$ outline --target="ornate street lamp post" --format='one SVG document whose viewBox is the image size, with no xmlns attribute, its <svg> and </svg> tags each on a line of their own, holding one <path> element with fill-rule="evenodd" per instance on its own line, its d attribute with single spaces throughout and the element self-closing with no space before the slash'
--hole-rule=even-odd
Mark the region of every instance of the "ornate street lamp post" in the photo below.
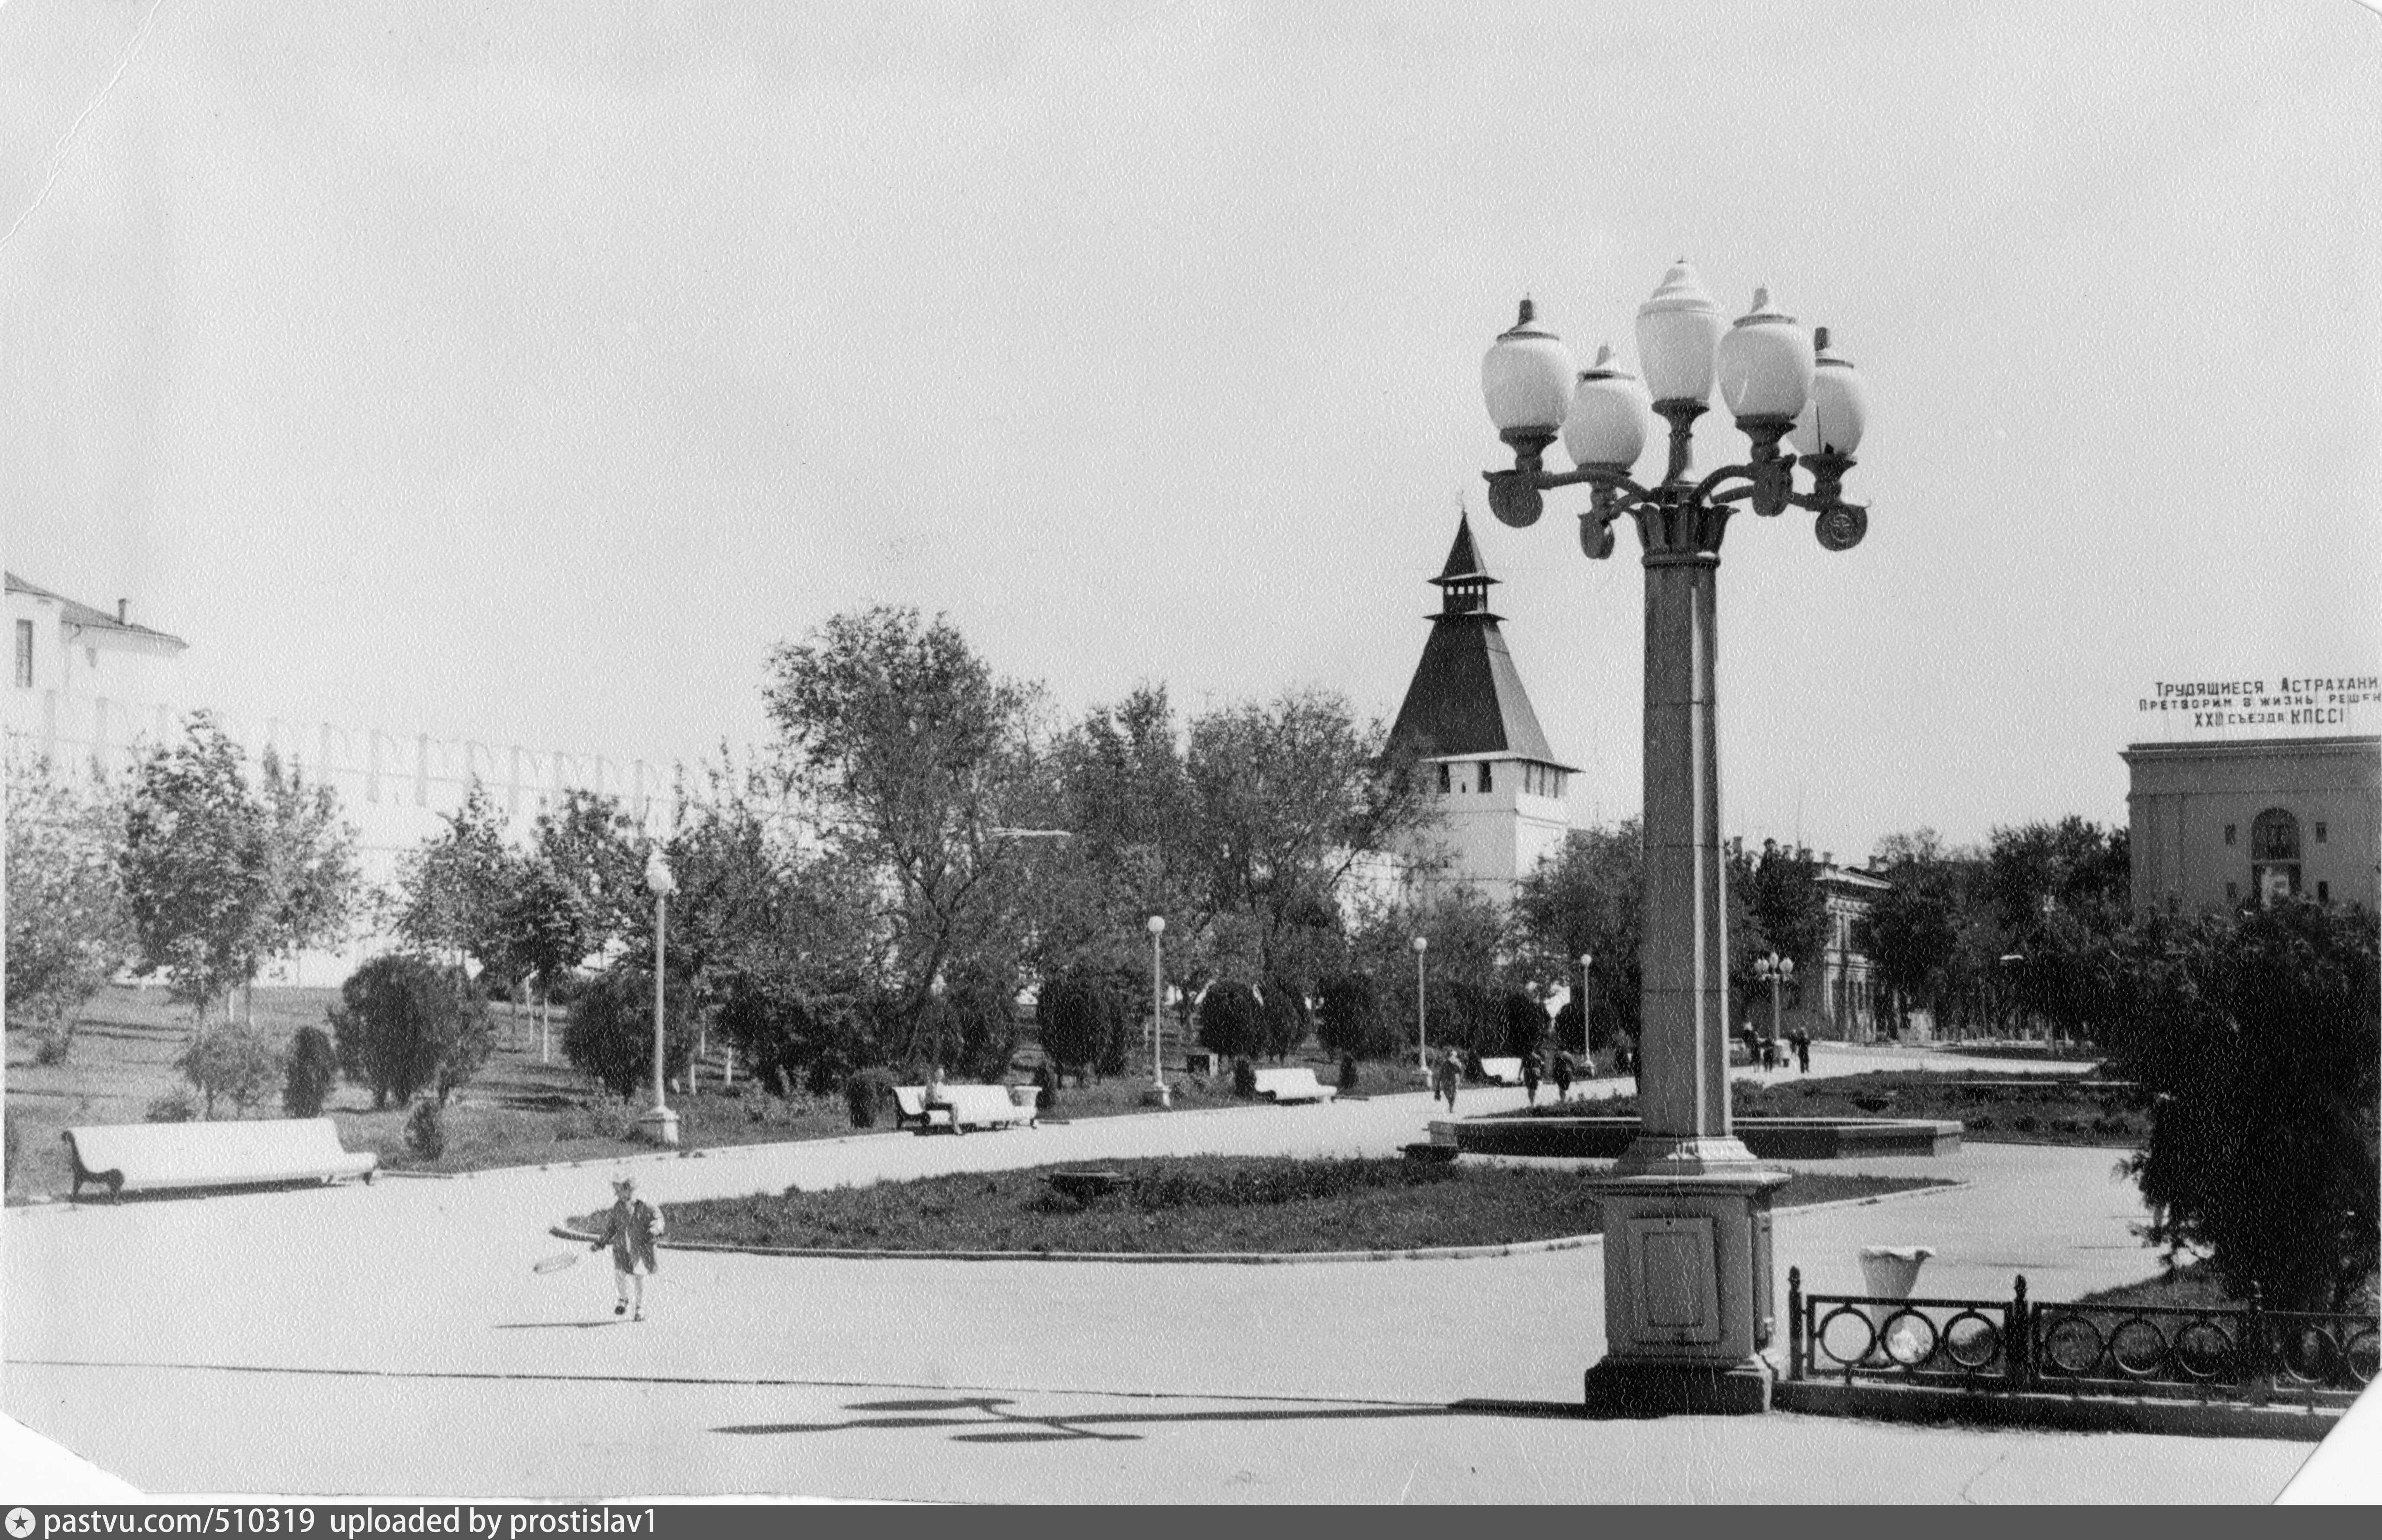
<svg viewBox="0 0 2382 1540">
<path fill-rule="evenodd" d="M 656 951 L 654 975 L 654 1073 L 655 1105 L 637 1119 L 656 1143 L 675 1147 L 680 1141 L 678 1115 L 667 1106 L 665 1034 L 666 911 L 668 899 L 675 888 L 675 878 L 658 844 L 650 853 L 644 876 L 656 900 Z"/>
<path fill-rule="evenodd" d="M 1162 972 L 1162 937 L 1165 928 L 1164 917 L 1153 914 L 1146 923 L 1151 940 L 1153 1004 L 1152 1026 L 1153 1080 L 1145 1099 L 1159 1107 L 1171 1107 L 1171 1090 L 1164 1080 L 1162 1070 L 1163 995 Z"/>
<path fill-rule="evenodd" d="M 1773 1018 L 1771 1034 L 1774 1039 L 1781 1038 L 1783 1016 L 1781 1000 L 1782 984 L 1792 979 L 1796 968 L 1792 958 L 1782 958 L 1774 950 L 1754 963 L 1756 976 L 1765 979 L 1770 983 L 1773 999 Z"/>
<path fill-rule="evenodd" d="M 1430 1084 L 1431 1068 L 1428 1056 L 1425 981 L 1425 955 L 1429 945 L 1428 937 L 1417 935 L 1411 942 L 1416 961 L 1418 1046 L 1418 1066 L 1426 1083 Z"/>
<path fill-rule="evenodd" d="M 1589 1401 L 1628 1412 L 1767 1410 L 1772 1372 L 1758 1353 L 1772 1334 L 1770 1203 L 1786 1175 L 1762 1168 L 1731 1130 L 1728 1102 L 1726 936 L 1715 706 L 1715 577 L 1725 529 L 1739 503 L 1766 518 L 1798 506 L 1814 511 L 1822 546 L 1842 551 L 1862 538 L 1867 512 L 1838 495 L 1865 423 L 1865 392 L 1853 370 L 1756 290 L 1752 311 L 1730 327 L 1684 261 L 1640 308 L 1635 329 L 1647 380 L 1641 386 L 1604 349 L 1585 373 L 1524 300 L 1516 325 L 1498 338 L 1483 361 L 1483 398 L 1516 465 L 1488 474 L 1491 511 L 1510 526 L 1535 523 L 1548 489 L 1579 484 L 1591 488 L 1578 537 L 1592 560 L 1613 553 L 1613 523 L 1627 514 L 1638 527 L 1645 566 L 1643 895 L 1639 1134 L 1610 1176 L 1595 1182 L 1604 1218 L 1607 1358 L 1588 1373 Z M 1752 449 L 1748 461 L 1691 478 L 1691 435 L 1715 383 Z M 1630 476 L 1648 437 L 1650 408 L 1670 425 L 1667 470 L 1651 487 Z M 1560 435 L 1576 469 L 1550 472 L 1541 458 Z M 1810 490 L 1798 491 L 1792 473 L 1799 463 L 1811 475 Z"/>
</svg>

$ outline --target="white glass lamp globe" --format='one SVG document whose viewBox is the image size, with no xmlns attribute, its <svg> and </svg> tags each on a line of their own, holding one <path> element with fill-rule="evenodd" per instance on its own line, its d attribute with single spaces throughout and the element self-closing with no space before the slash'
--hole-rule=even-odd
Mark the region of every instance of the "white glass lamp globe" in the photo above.
<svg viewBox="0 0 2382 1540">
<path fill-rule="evenodd" d="M 1152 915 L 1147 922 L 1147 930 L 1154 937 L 1161 936 L 1167 925 L 1162 916 Z"/>
<path fill-rule="evenodd" d="M 1724 326 L 1718 308 L 1688 264 L 1682 260 L 1670 269 L 1658 290 L 1641 305 L 1636 322 L 1636 333 L 1646 385 L 1655 401 L 1680 400 L 1701 401 L 1710 398 L 1714 368 L 1714 351 Z"/>
<path fill-rule="evenodd" d="M 1651 402 L 1644 385 L 1618 363 L 1609 346 L 1600 346 L 1594 363 L 1580 375 L 1570 413 L 1561 432 L 1565 447 L 1575 464 L 1629 467 L 1641 456 L 1648 436 Z"/>
<path fill-rule="evenodd" d="M 650 891 L 659 897 L 667 897 L 675 891 L 676 884 L 673 872 L 657 846 L 649 856 L 645 871 L 645 881 Z"/>
<path fill-rule="evenodd" d="M 1413 939 L 1412 947 L 1416 953 L 1420 954 L 1427 950 L 1429 945 L 1428 937 L 1418 936 Z"/>
<path fill-rule="evenodd" d="M 1868 407 L 1865 386 L 1851 363 L 1829 351 L 1827 327 L 1816 330 L 1816 365 L 1810 395 L 1790 437 L 1797 452 L 1809 455 L 1824 451 L 1849 456 L 1857 450 L 1864 432 Z"/>
<path fill-rule="evenodd" d="M 1739 318 L 1717 344 L 1717 367 L 1723 400 L 1737 418 L 1768 417 L 1792 419 L 1805 407 L 1815 370 L 1813 338 L 1772 302 L 1767 288 L 1757 288 L 1750 313 Z"/>
<path fill-rule="evenodd" d="M 1499 336 L 1484 356 L 1482 366 L 1482 394 L 1491 418 L 1502 437 L 1518 434 L 1553 436 L 1565 421 L 1572 404 L 1577 372 L 1573 358 L 1557 336 L 1537 324 L 1534 303 L 1527 297 L 1521 302 L 1516 325 Z"/>
</svg>

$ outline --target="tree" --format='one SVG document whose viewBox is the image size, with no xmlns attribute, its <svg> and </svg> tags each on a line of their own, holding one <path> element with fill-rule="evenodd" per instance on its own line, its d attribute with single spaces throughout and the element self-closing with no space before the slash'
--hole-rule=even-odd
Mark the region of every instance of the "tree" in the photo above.
<svg viewBox="0 0 2382 1540">
<path fill-rule="evenodd" d="M 1352 1054 L 1361 1058 L 1381 1056 L 1396 1053 L 1396 1035 L 1381 1013 L 1378 989 L 1371 974 L 1344 969 L 1326 976 L 1320 985 L 1317 1027 L 1320 1045 L 1333 1054 Z"/>
<path fill-rule="evenodd" d="M 1501 998 L 1499 1007 L 1504 1018 L 1503 1050 L 1506 1055 L 1521 1056 L 1536 1052 L 1548 1035 L 1550 1025 L 1548 1015 L 1541 1004 L 1528 993 L 1517 991 L 1508 991 Z"/>
<path fill-rule="evenodd" d="M 442 1103 L 484 1064 L 490 1046 L 486 1008 L 458 968 L 441 967 L 416 955 L 390 952 L 368 960 L 341 985 L 341 1004 L 329 1012 L 338 1066 L 347 1078 L 370 1088 L 375 1110 L 408 1103 L 420 1090 L 432 1090 Z"/>
<path fill-rule="evenodd" d="M 2272 1309 L 2333 1311 L 2352 1310 L 2377 1264 L 2377 1063 L 2382 1063 L 2382 937 L 2374 914 L 2290 899 L 2234 917 L 2188 923 L 2155 915 L 2134 928 L 2117 947 L 2126 1002 L 2109 1035 L 2113 1066 L 2153 1096 L 2154 1122 L 2146 1147 L 2128 1163 L 2154 1215 L 2146 1238 L 2176 1255 L 2203 1249 L 2237 1298 L 2255 1285 Z"/>
<path fill-rule="evenodd" d="M 592 951 L 593 924 L 585 903 L 542 853 L 508 862 L 504 893 L 498 906 L 497 919 L 504 953 L 512 964 L 537 979 L 541 1034 L 547 1030 L 553 981 L 583 960 Z"/>
<path fill-rule="evenodd" d="M 1524 880 L 1515 898 L 1513 919 L 1517 953 L 1543 976 L 1564 979 L 1577 996 L 1580 987 L 1580 955 L 1593 957 L 1588 987 L 1594 1014 L 1590 1025 L 1601 1044 L 1617 1029 L 1638 1036 L 1641 975 L 1639 955 L 1643 903 L 1642 836 L 1639 820 L 1633 819 L 1573 832 Z M 1566 1043 L 1578 1041 L 1578 1010 L 1567 1004 Z"/>
<path fill-rule="evenodd" d="M 918 1029 L 909 1057 L 923 1064 L 942 1066 L 952 1071 L 955 1078 L 969 1082 L 999 1083 L 1005 1077 L 1021 1037 L 1013 1004 L 1014 991 L 990 969 L 973 966 L 962 968 L 952 985 L 918 1017 Z"/>
<path fill-rule="evenodd" d="M 650 930 L 653 899 L 643 880 L 648 847 L 645 835 L 615 797 L 573 787 L 565 793 L 559 806 L 541 813 L 534 822 L 531 844 L 534 857 L 574 900 L 580 922 L 582 949 L 571 964 L 625 941 L 632 942 Z"/>
<path fill-rule="evenodd" d="M 632 1097 L 640 1086 L 653 1084 L 655 982 L 651 971 L 627 963 L 617 963 L 598 976 L 572 1004 L 564 1040 L 564 1051 L 570 1062 L 620 1097 Z M 690 992 L 684 981 L 671 977 L 664 986 L 664 1074 L 672 1079 L 682 1076 L 691 1061 L 694 1041 Z"/>
<path fill-rule="evenodd" d="M 2039 822 L 1991 830 L 1986 856 L 1985 893 L 2007 933 L 2015 938 L 2028 936 L 2045 913 L 2066 911 L 2097 932 L 2111 935 L 2122 924 L 2130 903 L 2130 832 L 2122 828 L 2107 829 L 2072 814 L 2054 823 Z"/>
<path fill-rule="evenodd" d="M 155 749 L 142 763 L 128 807 L 120 870 L 140 951 L 140 972 L 166 971 L 176 998 L 191 1004 L 200 1022 L 212 1004 L 253 977 L 276 898 L 270 827 L 273 814 L 248 785 L 242 752 L 203 709 L 190 715 L 180 742 Z"/>
<path fill-rule="evenodd" d="M 1504 991 L 1508 928 L 1505 911 L 1466 882 L 1428 884 L 1419 897 L 1405 897 L 1373 909 L 1362 918 L 1351 942 L 1357 966 L 1381 982 L 1383 1014 L 1403 1042 L 1412 1043 L 1416 1019 L 1414 937 L 1419 934 L 1430 942 L 1425 957 L 1429 1037 L 1433 1045 L 1495 1053 L 1503 1039 L 1503 1013 L 1497 1003 Z"/>
<path fill-rule="evenodd" d="M 807 1080 L 811 1066 L 832 1044 L 792 977 L 784 971 L 747 970 L 738 971 L 722 985 L 715 1016 L 716 1023 L 752 1074 L 784 1095 L 791 1095 L 798 1080 Z"/>
<path fill-rule="evenodd" d="M 779 647 L 772 656 L 767 704 L 780 735 L 780 766 L 786 783 L 822 813 L 830 852 L 879 879 L 890 901 L 878 906 L 887 939 L 879 958 L 896 982 L 890 1006 L 904 1027 L 916 1021 L 952 963 L 1011 960 L 1024 952 L 1025 844 L 1002 831 L 1036 825 L 1054 795 L 1038 765 L 1029 728 L 1030 690 L 997 677 L 945 620 L 925 622 L 915 609 L 880 607 L 829 618 L 801 645 Z"/>
<path fill-rule="evenodd" d="M 1202 1046 L 1227 1058 L 1251 1057 L 1262 1050 L 1258 1000 L 1247 985 L 1232 980 L 1219 980 L 1210 985 L 1197 1005 L 1198 1040 Z"/>
<path fill-rule="evenodd" d="M 256 955 L 249 970 L 249 981 L 268 959 L 296 957 L 306 951 L 334 946 L 346 937 L 363 887 L 354 829 L 341 820 L 337 792 L 325 783 L 306 782 L 299 762 L 285 764 L 270 746 L 261 755 L 259 796 L 265 815 L 264 901 L 252 943 Z"/>
<path fill-rule="evenodd" d="M 120 858 L 125 825 L 122 795 L 94 770 L 88 779 L 69 776 L 11 731 L 6 740 L 6 1015 L 8 1030 L 31 1029 L 37 1036 L 37 1063 L 58 1063 L 69 1054 L 76 1018 L 89 1000 L 135 955 L 135 937 L 125 900 Z"/>
<path fill-rule="evenodd" d="M 396 924 L 399 934 L 413 947 L 464 967 L 474 961 L 484 967 L 505 964 L 508 935 L 503 915 L 515 883 L 503 825 L 475 775 L 456 812 L 440 816 L 446 827 L 408 857 L 399 880 L 403 903 Z"/>
<path fill-rule="evenodd" d="M 1258 976 L 1313 974 L 1318 942 L 1338 929 L 1337 899 L 1357 863 L 1398 847 L 1437 817 L 1436 804 L 1414 770 L 1413 745 L 1391 743 L 1384 723 L 1357 724 L 1344 696 L 1312 688 L 1287 691 L 1270 703 L 1226 707 L 1193 720 L 1185 762 L 1209 911 L 1245 916 L 1253 928 Z"/>
<path fill-rule="evenodd" d="M 1146 920 L 1154 914 L 1166 918 L 1166 959 L 1179 978 L 1197 978 L 1209 970 L 1207 927 L 1213 909 L 1197 848 L 1194 799 L 1173 709 L 1163 686 L 1137 688 L 1116 705 L 1096 707 L 1052 745 L 1049 759 L 1059 793 L 1056 817 L 1074 837 L 1048 854 L 1035 885 L 1041 899 L 1033 915 L 1040 963 L 1046 975 L 1081 962 L 1111 968 L 1142 965 Z"/>
</svg>

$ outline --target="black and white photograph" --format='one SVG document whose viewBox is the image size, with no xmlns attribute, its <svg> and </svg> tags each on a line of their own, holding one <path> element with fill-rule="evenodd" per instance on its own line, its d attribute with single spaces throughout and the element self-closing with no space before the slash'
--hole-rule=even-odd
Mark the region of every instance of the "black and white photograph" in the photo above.
<svg viewBox="0 0 2382 1540">
<path fill-rule="evenodd" d="M 492 1540 L 495 1508 L 625 1534 L 662 1505 L 2252 1504 L 2382 1501 L 2382 7 L 2366 0 L 1756 0 L 663 2 L 9 0 L 0 6 L 0 486 L 7 621 L 0 1497 L 16 1540 L 77 1504 L 260 1501 L 302 1534 L 321 1504 L 438 1504 Z"/>
</svg>

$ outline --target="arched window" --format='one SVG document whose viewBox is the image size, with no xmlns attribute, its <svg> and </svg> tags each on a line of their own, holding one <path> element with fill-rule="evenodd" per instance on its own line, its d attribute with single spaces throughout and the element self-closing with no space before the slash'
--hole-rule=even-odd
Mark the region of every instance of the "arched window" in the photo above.
<svg viewBox="0 0 2382 1540">
<path fill-rule="evenodd" d="M 2251 827 L 2251 853 L 2253 864 L 2253 891 L 2261 904 L 2298 893 L 2300 882 L 2301 835 L 2297 819 L 2285 809 L 2269 808 L 2256 816 Z"/>
</svg>

